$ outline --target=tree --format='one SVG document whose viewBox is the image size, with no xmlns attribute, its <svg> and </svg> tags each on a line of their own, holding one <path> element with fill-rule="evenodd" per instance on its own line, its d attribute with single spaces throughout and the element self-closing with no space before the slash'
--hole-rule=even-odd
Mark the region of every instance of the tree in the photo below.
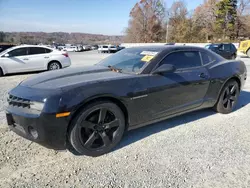
<svg viewBox="0 0 250 188">
<path fill-rule="evenodd" d="M 216 13 L 216 26 L 217 34 L 223 38 L 224 39 L 227 37 L 231 38 L 229 39 L 234 39 L 235 37 L 235 25 L 237 18 L 237 0 L 221 0 L 216 4 L 217 8 Z"/>
<path fill-rule="evenodd" d="M 204 3 L 197 7 L 194 12 L 192 19 L 196 28 L 201 32 L 196 33 L 203 36 L 204 36 L 206 41 L 211 40 L 213 39 L 215 29 L 214 25 L 216 18 L 216 2 L 217 4 L 218 0 L 204 0 Z"/>
<path fill-rule="evenodd" d="M 0 32 L 0 42 L 4 42 L 5 38 L 5 33 L 1 31 Z"/>
<path fill-rule="evenodd" d="M 248 25 L 248 17 L 250 10 L 250 0 L 239 0 L 237 11 L 236 29 L 236 38 L 239 38 L 241 36 L 245 36 L 249 34 L 246 31 L 249 29 L 247 25 Z"/>
<path fill-rule="evenodd" d="M 169 26 L 170 24 L 169 38 L 171 42 L 188 42 L 189 38 L 188 36 L 190 31 L 190 21 L 187 17 L 188 15 L 188 11 L 184 1 L 175 1 L 172 5 L 169 11 Z"/>
<path fill-rule="evenodd" d="M 140 0 L 140 2 L 135 4 L 133 8 L 130 13 L 130 18 L 128 27 L 126 31 L 126 36 L 125 40 L 128 42 L 161 42 L 164 38 L 165 34 L 164 25 L 165 9 L 164 4 L 160 1 L 162 0 Z"/>
</svg>

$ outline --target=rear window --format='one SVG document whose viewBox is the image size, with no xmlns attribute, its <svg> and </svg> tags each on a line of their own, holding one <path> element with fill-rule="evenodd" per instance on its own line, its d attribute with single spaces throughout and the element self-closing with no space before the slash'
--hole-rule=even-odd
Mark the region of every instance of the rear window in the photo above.
<svg viewBox="0 0 250 188">
<path fill-rule="evenodd" d="M 103 48 L 108 48 L 108 46 L 103 46 Z"/>
</svg>

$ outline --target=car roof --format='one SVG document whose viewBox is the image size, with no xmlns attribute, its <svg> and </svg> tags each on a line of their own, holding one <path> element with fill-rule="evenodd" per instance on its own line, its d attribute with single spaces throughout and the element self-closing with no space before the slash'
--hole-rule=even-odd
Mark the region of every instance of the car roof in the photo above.
<svg viewBox="0 0 250 188">
<path fill-rule="evenodd" d="M 155 50 L 160 52 L 161 51 L 170 50 L 168 51 L 177 50 L 204 50 L 202 51 L 207 50 L 203 47 L 192 46 L 186 45 L 148 45 L 150 46 L 146 46 L 130 47 L 134 49 L 135 49 L 148 50 Z"/>
<path fill-rule="evenodd" d="M 47 48 L 52 50 L 54 49 L 44 45 L 30 45 L 22 44 L 24 45 L 20 45 L 12 47 L 11 49 L 15 49 L 23 47 L 40 47 Z"/>
</svg>

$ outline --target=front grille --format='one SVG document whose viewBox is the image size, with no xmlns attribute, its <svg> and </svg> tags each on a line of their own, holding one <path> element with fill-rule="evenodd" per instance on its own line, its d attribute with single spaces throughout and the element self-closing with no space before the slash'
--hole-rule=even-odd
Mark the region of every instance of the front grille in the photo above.
<svg viewBox="0 0 250 188">
<path fill-rule="evenodd" d="M 10 94 L 7 100 L 9 105 L 15 107 L 25 108 L 29 109 L 30 107 L 30 100 L 25 99 L 11 95 Z"/>
</svg>

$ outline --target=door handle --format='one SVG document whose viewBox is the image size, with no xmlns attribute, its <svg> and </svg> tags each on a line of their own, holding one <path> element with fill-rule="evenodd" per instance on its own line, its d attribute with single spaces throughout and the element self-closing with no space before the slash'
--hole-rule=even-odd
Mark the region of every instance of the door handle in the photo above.
<svg viewBox="0 0 250 188">
<path fill-rule="evenodd" d="M 28 58 L 24 58 L 23 60 L 30 60 Z"/>
<path fill-rule="evenodd" d="M 48 59 L 46 58 L 50 58 L 47 56 L 45 57 L 44 58 Z"/>
<path fill-rule="evenodd" d="M 207 77 L 205 73 L 202 73 L 198 76 L 201 78 L 206 78 Z"/>
</svg>

